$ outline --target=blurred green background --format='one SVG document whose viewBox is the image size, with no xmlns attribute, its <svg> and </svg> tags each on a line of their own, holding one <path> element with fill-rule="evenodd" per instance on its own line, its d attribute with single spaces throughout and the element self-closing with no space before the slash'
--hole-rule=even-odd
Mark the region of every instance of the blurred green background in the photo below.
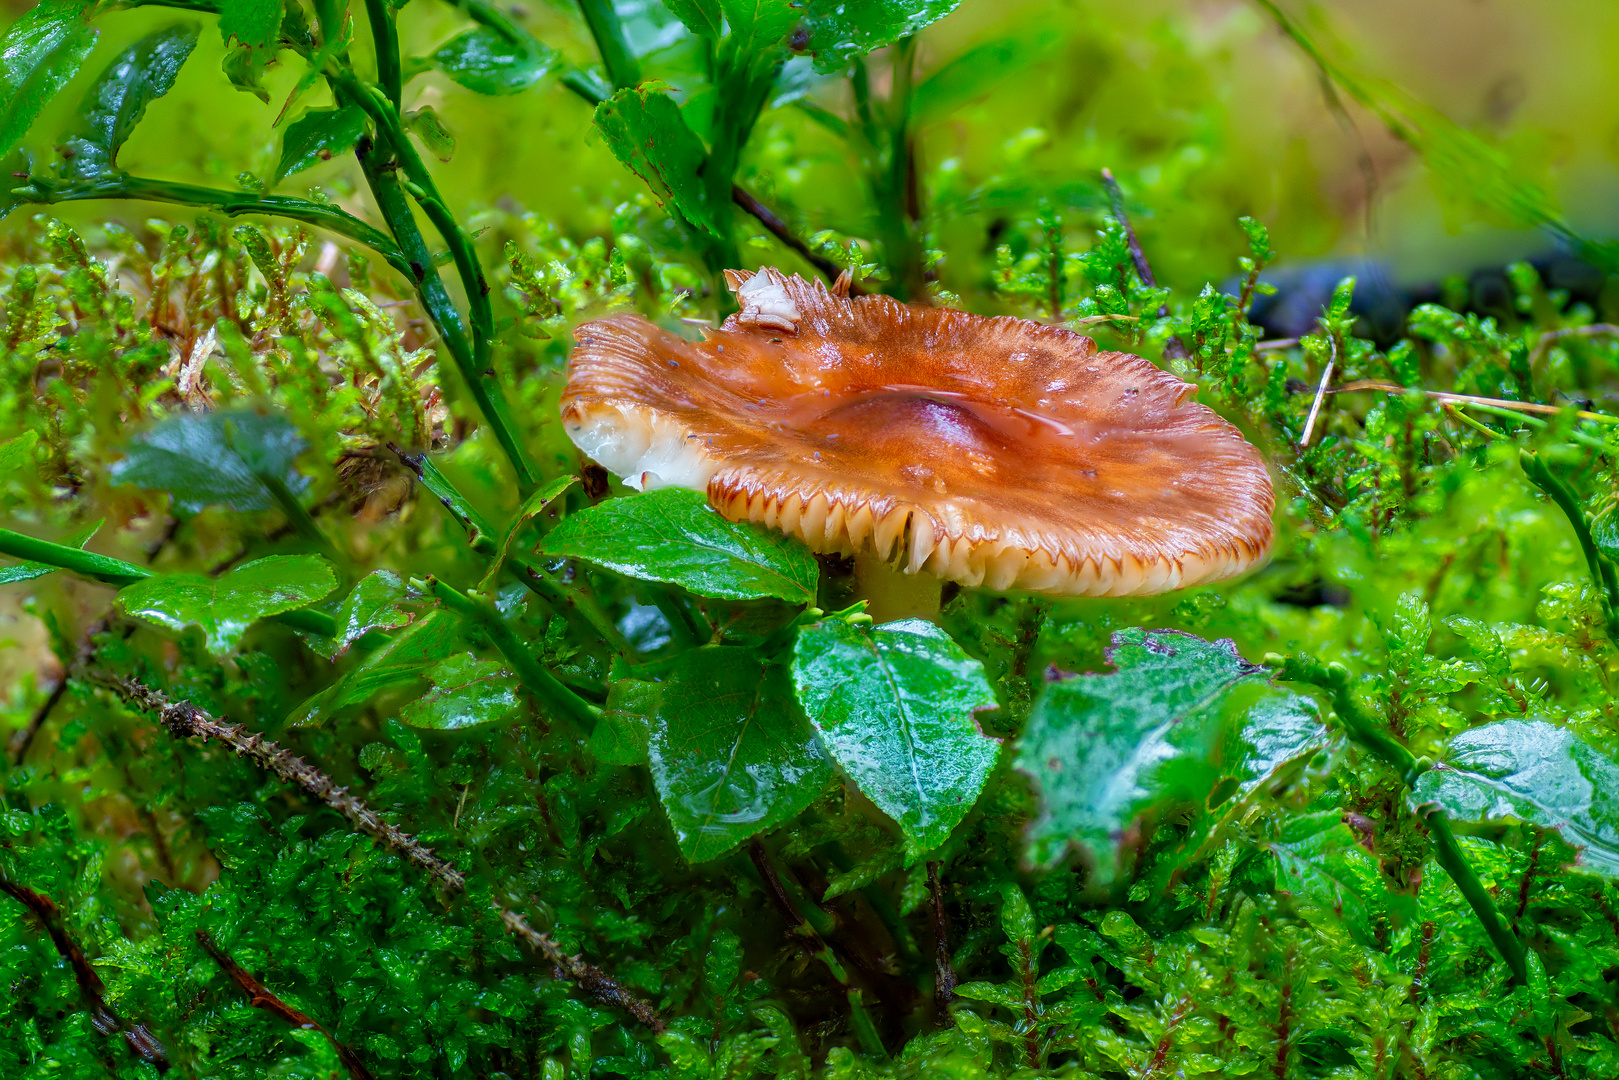
<svg viewBox="0 0 1619 1080">
<path fill-rule="evenodd" d="M 1005 78 L 942 80 L 943 93 L 923 104 L 922 160 L 947 282 L 981 251 L 999 213 L 1027 213 L 1042 196 L 1084 206 L 1095 202 L 1097 170 L 1110 165 L 1139 205 L 1138 225 L 1159 277 L 1180 288 L 1225 276 L 1242 244 L 1232 219 L 1246 213 L 1266 222 L 1284 261 L 1368 253 L 1386 256 L 1400 282 L 1428 280 L 1547 251 L 1550 241 L 1476 206 L 1454 182 L 1437 181 L 1420 157 L 1360 104 L 1327 92 L 1315 67 L 1252 0 L 1143 0 L 1131 3 L 969 0 L 923 33 L 918 68 L 923 79 L 975 48 L 999 49 Z M 1619 223 L 1619 70 L 1606 55 L 1619 30 L 1619 6 L 1597 0 L 1427 0 L 1342 0 L 1327 5 L 1282 5 L 1346 67 L 1373 81 L 1386 81 L 1486 139 L 1519 179 L 1542 186 L 1578 230 L 1606 237 Z M 493 205 L 538 213 L 576 236 L 608 232 L 613 208 L 645 192 L 591 131 L 591 107 L 553 80 L 517 97 L 482 98 L 432 72 L 410 84 L 406 108 L 434 105 L 459 142 L 452 160 L 437 167 L 445 193 L 465 209 Z M 242 171 L 268 178 L 278 155 L 279 131 L 270 127 L 300 72 L 284 61 L 269 72 L 269 102 L 224 89 L 217 72 L 224 45 L 210 32 L 168 96 L 157 102 L 125 151 L 121 164 L 146 175 L 230 185 Z M 866 236 L 868 208 L 844 146 L 791 102 L 768 109 L 743 161 L 743 182 L 776 200 L 798 229 Z M 655 0 L 626 0 L 618 5 L 648 74 L 681 89 L 696 67 L 694 40 Z M 136 36 L 176 18 L 174 11 L 133 9 L 110 14 L 96 51 L 36 127 L 31 146 L 42 163 L 92 75 Z M 594 46 L 574 4 L 540 1 L 508 9 L 538 37 L 578 64 L 595 62 Z M 407 53 L 424 54 L 466 24 L 449 6 L 415 3 L 400 13 Z M 339 160 L 293 178 L 282 190 L 297 195 L 314 185 L 361 213 L 352 161 Z M 843 113 L 844 80 L 809 80 L 805 99 Z M 142 215 L 136 207 L 59 207 L 72 219 Z M 793 261 L 773 244 L 748 249 L 757 261 Z M 318 90 L 292 110 L 324 104 Z"/>
</svg>

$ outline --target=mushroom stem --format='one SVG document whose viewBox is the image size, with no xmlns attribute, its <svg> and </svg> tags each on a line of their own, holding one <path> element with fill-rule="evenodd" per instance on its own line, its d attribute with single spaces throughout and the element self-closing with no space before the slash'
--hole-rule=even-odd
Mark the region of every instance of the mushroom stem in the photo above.
<svg viewBox="0 0 1619 1080">
<path fill-rule="evenodd" d="M 938 577 L 924 572 L 913 574 L 903 572 L 873 553 L 863 552 L 856 555 L 854 568 L 856 596 L 867 601 L 867 612 L 877 624 L 908 618 L 934 619 L 939 614 L 942 582 Z"/>
</svg>

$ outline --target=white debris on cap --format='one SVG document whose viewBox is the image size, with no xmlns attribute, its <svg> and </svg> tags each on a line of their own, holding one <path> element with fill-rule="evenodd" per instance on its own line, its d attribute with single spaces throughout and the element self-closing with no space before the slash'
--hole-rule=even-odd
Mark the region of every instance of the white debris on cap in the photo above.
<svg viewBox="0 0 1619 1080">
<path fill-rule="evenodd" d="M 739 324 L 777 329 L 787 333 L 795 333 L 803 314 L 786 289 L 786 281 L 780 273 L 770 268 L 765 268 L 751 275 L 732 270 L 726 270 L 726 278 L 741 306 L 741 311 L 734 317 Z"/>
</svg>

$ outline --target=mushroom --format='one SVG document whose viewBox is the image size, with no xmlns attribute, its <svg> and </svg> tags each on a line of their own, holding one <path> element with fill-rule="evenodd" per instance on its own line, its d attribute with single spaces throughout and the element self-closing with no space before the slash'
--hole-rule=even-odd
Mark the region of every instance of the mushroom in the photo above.
<svg viewBox="0 0 1619 1080">
<path fill-rule="evenodd" d="M 1147 595 L 1232 577 L 1263 557 L 1272 537 L 1273 492 L 1263 459 L 1235 427 L 1192 399 L 1195 388 L 1132 354 L 1099 351 L 1091 338 L 1033 321 L 909 305 L 878 295 L 850 299 L 769 267 L 753 273 L 726 271 L 743 309 L 697 343 L 630 314 L 581 325 L 561 406 L 567 433 L 580 450 L 639 491 L 674 485 L 705 492 L 711 505 L 730 520 L 755 522 L 801 538 L 812 550 L 855 556 L 857 586 L 877 619 L 937 612 L 940 581 L 1069 596 Z"/>
</svg>

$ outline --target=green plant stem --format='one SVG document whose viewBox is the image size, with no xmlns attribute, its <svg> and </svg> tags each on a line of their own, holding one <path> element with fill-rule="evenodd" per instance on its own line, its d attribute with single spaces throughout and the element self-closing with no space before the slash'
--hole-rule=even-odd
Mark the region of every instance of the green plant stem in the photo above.
<svg viewBox="0 0 1619 1080">
<path fill-rule="evenodd" d="M 1521 449 L 1519 456 L 1520 466 L 1531 481 L 1553 500 L 1564 513 L 1578 538 L 1594 583 L 1602 597 L 1602 605 L 1610 636 L 1619 642 L 1619 583 L 1613 566 L 1596 546 L 1577 496 L 1535 453 Z"/>
<path fill-rule="evenodd" d="M 60 544 L 31 537 L 6 529 L 0 529 L 0 553 L 24 560 L 54 566 L 86 578 L 121 588 L 139 581 L 160 575 L 121 560 Z M 337 632 L 336 621 L 330 614 L 307 608 L 271 615 L 269 619 L 299 630 L 325 637 L 334 637 Z"/>
<path fill-rule="evenodd" d="M 596 45 L 609 81 L 615 90 L 633 87 L 641 81 L 637 62 L 629 47 L 622 24 L 610 0 L 578 0 L 578 5 Z"/>
<path fill-rule="evenodd" d="M 374 44 L 378 76 L 377 81 L 396 113 L 401 108 L 402 92 L 402 64 L 398 40 L 391 11 L 388 6 L 389 0 L 365 0 L 365 6 Z"/>
<path fill-rule="evenodd" d="M 1519 983 L 1528 984 L 1527 960 L 1524 947 L 1484 886 L 1456 839 L 1445 811 L 1435 804 L 1416 809 L 1428 830 L 1434 856 L 1456 884 L 1485 931 Z M 1335 711 L 1349 736 L 1393 769 L 1408 787 L 1413 787 L 1418 777 L 1430 767 L 1374 721 L 1364 715 L 1351 697 L 1347 670 L 1338 664 L 1324 665 L 1311 658 L 1298 655 L 1286 658 L 1281 678 L 1318 685 L 1330 693 Z"/>
<path fill-rule="evenodd" d="M 387 224 L 410 261 L 412 275 L 425 308 L 437 326 L 483 418 L 514 469 L 520 493 L 525 497 L 539 484 L 538 471 L 516 433 L 512 416 L 489 356 L 495 329 L 489 287 L 471 240 L 449 210 L 403 126 L 396 87 L 389 87 L 388 77 L 397 78 L 400 52 L 396 27 L 385 0 L 369 0 L 375 53 L 385 85 L 380 89 L 357 78 L 345 57 L 324 72 L 337 102 L 362 107 L 377 129 L 377 144 L 358 148 L 360 163 Z M 409 206 L 399 189 L 410 192 L 448 246 L 463 285 L 470 312 L 470 349 L 467 330 L 446 291 Z M 402 180 L 395 174 L 395 166 L 405 174 Z"/>
<path fill-rule="evenodd" d="M 429 578 L 426 589 L 448 609 L 479 626 L 488 636 L 491 642 L 518 674 L 521 681 L 536 697 L 556 711 L 589 731 L 599 718 L 601 712 L 567 686 L 536 660 L 490 602 L 484 597 L 465 594 L 437 578 Z"/>
<path fill-rule="evenodd" d="M 42 178 L 31 177 L 27 183 L 12 189 L 12 195 L 31 203 L 47 205 L 58 203 L 104 199 L 128 199 L 184 205 L 212 210 L 229 216 L 256 215 L 272 216 L 297 221 L 346 237 L 374 251 L 401 273 L 414 278 L 410 261 L 387 234 L 340 209 L 300 198 L 226 191 L 116 173 L 93 179 L 59 184 Z"/>
</svg>

